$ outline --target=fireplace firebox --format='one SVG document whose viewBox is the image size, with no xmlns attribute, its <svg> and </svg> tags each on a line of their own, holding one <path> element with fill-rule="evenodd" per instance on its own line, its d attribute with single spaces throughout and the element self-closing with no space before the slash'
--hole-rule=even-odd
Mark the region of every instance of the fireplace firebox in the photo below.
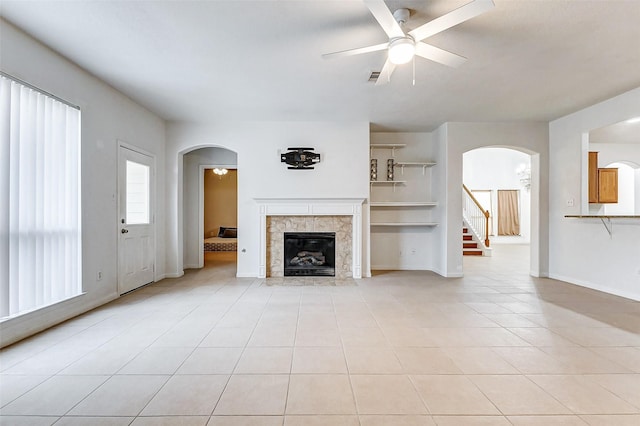
<svg viewBox="0 0 640 426">
<path fill-rule="evenodd" d="M 335 232 L 284 232 L 284 276 L 335 276 Z"/>
</svg>

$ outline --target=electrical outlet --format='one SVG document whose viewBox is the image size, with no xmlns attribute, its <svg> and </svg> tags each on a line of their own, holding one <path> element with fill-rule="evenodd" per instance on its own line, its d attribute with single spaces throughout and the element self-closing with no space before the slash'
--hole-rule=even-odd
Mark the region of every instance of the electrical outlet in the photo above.
<svg viewBox="0 0 640 426">
<path fill-rule="evenodd" d="M 103 277 L 103 273 L 100 269 L 100 271 L 97 271 L 96 278 L 97 281 L 101 281 Z"/>
<path fill-rule="evenodd" d="M 411 248 L 410 250 L 410 254 L 413 255 L 417 254 L 416 253 L 416 249 L 415 248 Z"/>
<path fill-rule="evenodd" d="M 572 197 L 571 199 L 567 199 L 566 204 L 569 207 L 573 207 L 574 205 L 574 200 Z"/>
</svg>

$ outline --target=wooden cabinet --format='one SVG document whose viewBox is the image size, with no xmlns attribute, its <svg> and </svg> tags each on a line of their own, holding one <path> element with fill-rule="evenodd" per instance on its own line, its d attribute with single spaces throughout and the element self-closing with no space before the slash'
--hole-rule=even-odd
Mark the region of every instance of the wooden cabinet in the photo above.
<svg viewBox="0 0 640 426">
<path fill-rule="evenodd" d="M 598 164 L 597 166 L 598 158 L 598 152 L 589 152 L 588 186 L 588 193 L 589 203 L 598 203 Z"/>
<path fill-rule="evenodd" d="M 589 152 L 588 191 L 589 203 L 618 203 L 618 168 L 598 168 L 598 152 Z"/>
<path fill-rule="evenodd" d="M 598 168 L 598 203 L 618 203 L 618 168 Z"/>
</svg>

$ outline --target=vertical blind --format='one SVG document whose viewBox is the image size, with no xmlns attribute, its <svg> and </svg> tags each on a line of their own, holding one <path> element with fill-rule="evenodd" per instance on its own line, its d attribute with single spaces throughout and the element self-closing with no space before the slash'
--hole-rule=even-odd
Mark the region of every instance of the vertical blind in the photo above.
<svg viewBox="0 0 640 426">
<path fill-rule="evenodd" d="M 80 111 L 38 91 L 0 75 L 0 310 L 0 317 L 15 316 L 74 296 L 81 293 L 80 134 Z"/>
</svg>

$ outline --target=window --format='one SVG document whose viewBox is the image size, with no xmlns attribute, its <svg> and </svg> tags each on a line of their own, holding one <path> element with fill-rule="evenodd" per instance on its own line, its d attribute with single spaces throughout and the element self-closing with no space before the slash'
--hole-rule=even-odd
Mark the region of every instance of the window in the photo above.
<svg viewBox="0 0 640 426">
<path fill-rule="evenodd" d="M 127 160 L 126 163 L 126 224 L 150 224 L 150 186 L 149 175 L 150 168 L 146 165 Z"/>
<path fill-rule="evenodd" d="M 0 74 L 0 317 L 12 317 L 78 295 L 81 291 L 80 110 L 34 88 Z"/>
</svg>

